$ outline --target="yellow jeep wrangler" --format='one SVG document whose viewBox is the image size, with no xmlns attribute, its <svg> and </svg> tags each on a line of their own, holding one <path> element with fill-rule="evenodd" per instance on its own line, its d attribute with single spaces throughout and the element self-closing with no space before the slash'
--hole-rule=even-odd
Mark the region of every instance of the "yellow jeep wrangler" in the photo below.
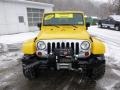
<svg viewBox="0 0 120 90">
<path fill-rule="evenodd" d="M 36 78 L 40 70 L 58 70 L 56 71 L 63 70 L 71 70 L 79 72 L 85 72 L 87 76 L 93 79 L 99 79 L 104 75 L 105 71 L 105 59 L 104 55 L 105 51 L 105 47 L 102 41 L 91 36 L 90 35 L 87 31 L 87 28 L 91 25 L 85 21 L 84 14 L 83 12 L 75 11 L 64 11 L 62 12 L 57 12 L 45 13 L 43 17 L 42 23 L 38 25 L 41 31 L 40 32 L 37 37 L 27 41 L 23 44 L 22 51 L 24 54 L 23 58 L 22 59 L 23 73 L 26 78 L 31 79 Z"/>
</svg>

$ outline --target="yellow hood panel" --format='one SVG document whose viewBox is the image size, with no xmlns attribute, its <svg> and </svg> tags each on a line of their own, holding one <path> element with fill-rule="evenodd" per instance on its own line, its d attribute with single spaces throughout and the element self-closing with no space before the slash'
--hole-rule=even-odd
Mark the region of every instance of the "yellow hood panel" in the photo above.
<svg viewBox="0 0 120 90">
<path fill-rule="evenodd" d="M 38 36 L 38 40 L 43 40 L 48 39 L 46 40 L 51 39 L 79 39 L 88 40 L 90 36 L 89 35 L 87 31 L 85 30 L 86 28 L 82 26 L 81 27 L 79 26 L 80 27 L 68 26 L 64 27 L 56 26 L 51 26 L 47 27 L 43 28 L 45 27 L 43 27 L 41 32 L 40 32 Z"/>
</svg>

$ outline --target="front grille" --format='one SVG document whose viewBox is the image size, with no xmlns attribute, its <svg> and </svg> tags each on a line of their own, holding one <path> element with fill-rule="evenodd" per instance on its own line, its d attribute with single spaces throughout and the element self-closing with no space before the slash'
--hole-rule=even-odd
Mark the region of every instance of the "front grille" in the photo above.
<svg viewBox="0 0 120 90">
<path fill-rule="evenodd" d="M 75 53 L 73 54 L 79 54 L 80 47 L 80 43 L 78 42 L 47 42 L 47 51 L 49 55 L 50 53 L 54 52 L 54 49 L 63 49 L 67 48 L 68 49 L 73 49 L 71 50 Z"/>
</svg>

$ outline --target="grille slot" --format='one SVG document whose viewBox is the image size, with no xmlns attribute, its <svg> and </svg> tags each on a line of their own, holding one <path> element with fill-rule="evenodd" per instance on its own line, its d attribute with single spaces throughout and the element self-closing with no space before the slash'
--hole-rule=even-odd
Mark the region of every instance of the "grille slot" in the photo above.
<svg viewBox="0 0 120 90">
<path fill-rule="evenodd" d="M 65 44 L 66 43 L 62 42 L 61 47 L 63 50 L 65 48 Z"/>
<path fill-rule="evenodd" d="M 80 46 L 79 48 L 80 44 L 79 42 L 74 42 L 76 43 L 72 42 L 65 42 L 67 43 L 63 42 L 47 42 L 47 51 L 49 55 L 52 51 L 53 53 L 55 48 L 61 49 L 59 48 L 63 49 L 68 48 L 71 48 L 73 50 L 74 54 L 79 54 L 79 52 Z"/>
<path fill-rule="evenodd" d="M 52 53 L 54 51 L 55 47 L 55 43 L 52 43 Z"/>
<path fill-rule="evenodd" d="M 51 43 L 47 43 L 47 49 L 48 55 L 51 51 Z"/>
<path fill-rule="evenodd" d="M 70 48 L 70 45 L 68 41 L 66 44 L 66 48 Z"/>
<path fill-rule="evenodd" d="M 74 43 L 72 42 L 71 44 L 71 48 L 74 52 L 75 54 L 74 47 Z"/>
<path fill-rule="evenodd" d="M 79 43 L 76 43 L 76 54 L 79 54 Z"/>
<path fill-rule="evenodd" d="M 57 48 L 60 49 L 60 43 L 58 41 L 57 46 Z"/>
</svg>

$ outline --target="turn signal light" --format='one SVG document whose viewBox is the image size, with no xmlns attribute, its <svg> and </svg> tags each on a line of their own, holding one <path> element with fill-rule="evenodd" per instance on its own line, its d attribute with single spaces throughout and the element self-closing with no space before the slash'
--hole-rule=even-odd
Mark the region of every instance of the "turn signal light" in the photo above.
<svg viewBox="0 0 120 90">
<path fill-rule="evenodd" d="M 85 56 L 89 56 L 89 52 L 85 52 Z"/>
<path fill-rule="evenodd" d="M 37 54 L 36 52 L 37 56 L 42 56 L 42 52 L 37 52 Z"/>
</svg>

